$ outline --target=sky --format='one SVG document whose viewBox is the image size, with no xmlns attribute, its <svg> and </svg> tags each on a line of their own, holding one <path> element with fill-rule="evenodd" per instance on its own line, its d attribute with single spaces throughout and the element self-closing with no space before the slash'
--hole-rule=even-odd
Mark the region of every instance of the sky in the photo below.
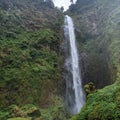
<svg viewBox="0 0 120 120">
<path fill-rule="evenodd" d="M 71 4 L 70 0 L 53 0 L 53 1 L 55 5 L 56 6 L 60 8 L 62 7 L 60 6 L 63 6 L 65 11 L 66 10 L 68 9 L 70 4 Z M 76 1 L 77 0 L 73 0 L 75 4 Z"/>
</svg>

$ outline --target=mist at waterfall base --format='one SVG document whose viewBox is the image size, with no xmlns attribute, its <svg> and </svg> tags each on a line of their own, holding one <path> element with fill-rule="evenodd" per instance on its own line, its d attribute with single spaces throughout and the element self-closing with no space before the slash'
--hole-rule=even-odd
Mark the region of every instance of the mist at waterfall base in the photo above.
<svg viewBox="0 0 120 120">
<path fill-rule="evenodd" d="M 70 19 L 70 17 L 66 15 L 65 17 L 64 26 L 64 42 L 63 40 L 64 51 L 65 61 L 64 59 L 65 64 L 64 65 L 64 69 L 65 73 L 64 74 L 65 78 L 64 78 L 66 82 L 66 88 L 65 103 L 67 110 L 72 114 L 77 114 L 81 109 L 85 102 L 85 96 L 82 86 L 81 74 L 80 73 L 79 62 L 77 49 L 75 41 L 74 25 L 72 19 L 71 17 Z"/>
</svg>

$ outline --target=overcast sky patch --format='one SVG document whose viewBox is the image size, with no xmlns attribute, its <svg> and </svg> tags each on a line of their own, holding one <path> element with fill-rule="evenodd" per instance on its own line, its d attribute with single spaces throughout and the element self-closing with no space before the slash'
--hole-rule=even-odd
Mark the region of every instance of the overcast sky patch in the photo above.
<svg viewBox="0 0 120 120">
<path fill-rule="evenodd" d="M 66 10 L 69 8 L 69 7 L 71 3 L 70 0 L 53 0 L 53 1 L 55 5 L 56 6 L 60 8 L 63 6 L 65 11 Z M 75 4 L 76 1 L 77 0 L 73 0 Z"/>
</svg>

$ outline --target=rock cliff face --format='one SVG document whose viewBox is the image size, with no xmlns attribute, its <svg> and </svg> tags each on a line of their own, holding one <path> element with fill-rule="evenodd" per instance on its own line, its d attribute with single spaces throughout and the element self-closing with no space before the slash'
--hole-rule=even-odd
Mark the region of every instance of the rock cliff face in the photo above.
<svg viewBox="0 0 120 120">
<path fill-rule="evenodd" d="M 117 101 L 119 101 L 120 87 L 120 56 L 119 58 L 120 49 L 119 51 L 120 45 L 120 39 L 119 41 L 120 33 L 120 5 L 119 7 L 120 1 L 118 0 L 110 0 L 112 1 L 106 0 L 77 0 L 76 4 L 71 6 L 68 12 L 74 18 L 77 38 L 80 50 L 81 65 L 83 69 L 82 70 L 83 77 L 84 83 L 85 84 L 92 81 L 97 88 L 101 88 L 105 86 L 107 86 L 105 88 L 95 91 L 91 91 L 91 94 L 88 95 L 86 104 L 83 108 L 79 115 L 75 116 L 70 120 L 86 120 L 84 119 L 91 120 L 108 120 L 110 119 L 115 120 L 119 119 L 120 116 L 118 111 L 120 110 L 119 108 L 120 102 Z M 85 86 L 85 89 L 90 90 L 89 88 L 90 82 L 89 84 Z M 108 85 L 111 84 L 113 85 Z"/>
<path fill-rule="evenodd" d="M 115 44 L 116 39 L 120 38 L 119 37 L 119 17 L 120 6 L 119 8 L 120 1 L 118 0 L 113 1 L 115 0 L 110 1 L 106 0 L 105 1 L 93 0 L 77 0 L 77 3 L 72 5 L 68 11 L 73 17 L 75 22 L 76 32 L 78 41 L 80 44 L 81 52 L 81 56 L 83 56 L 81 62 L 83 61 L 84 66 L 83 67 L 83 73 L 84 83 L 91 81 L 99 88 L 112 83 L 116 78 L 117 77 L 115 73 L 119 71 L 113 64 L 114 64 L 113 58 L 111 54 L 113 54 L 112 51 L 111 46 L 113 47 L 113 44 Z M 118 50 L 118 45 L 114 47 Z M 116 50 L 116 53 L 117 55 L 117 51 Z"/>
</svg>

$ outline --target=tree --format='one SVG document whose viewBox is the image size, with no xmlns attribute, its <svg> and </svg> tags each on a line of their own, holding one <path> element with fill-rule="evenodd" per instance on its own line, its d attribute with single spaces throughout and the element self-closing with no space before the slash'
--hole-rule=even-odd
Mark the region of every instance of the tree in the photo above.
<svg viewBox="0 0 120 120">
<path fill-rule="evenodd" d="M 63 12 L 64 11 L 64 7 L 63 6 L 59 9 Z"/>
</svg>

